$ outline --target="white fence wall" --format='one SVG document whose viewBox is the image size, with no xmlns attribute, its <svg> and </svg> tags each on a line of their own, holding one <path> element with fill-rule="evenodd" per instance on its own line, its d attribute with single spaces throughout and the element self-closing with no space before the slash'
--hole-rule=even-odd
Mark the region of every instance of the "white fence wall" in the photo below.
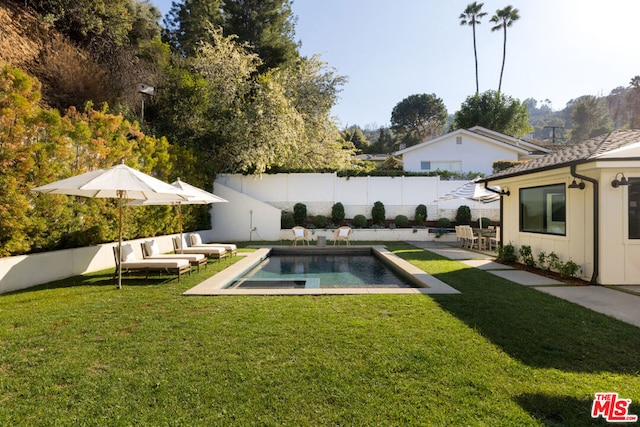
<svg viewBox="0 0 640 427">
<path fill-rule="evenodd" d="M 309 215 L 330 215 L 332 206 L 339 201 L 344 205 L 346 217 L 352 218 L 359 213 L 370 219 L 372 206 L 377 201 L 384 203 L 387 219 L 402 214 L 413 220 L 417 204 L 427 205 L 428 221 L 444 217 L 454 220 L 459 205 L 468 205 L 472 210 L 472 216 L 475 220 L 482 210 L 482 216 L 499 221 L 499 202 L 484 205 L 468 200 L 454 200 L 443 202 L 434 201 L 465 184 L 468 181 L 442 181 L 437 177 L 359 177 L 343 178 L 334 173 L 311 173 L 307 174 L 284 174 L 264 175 L 260 177 L 237 174 L 219 175 L 214 184 L 214 193 L 230 201 L 229 203 L 212 205 L 213 229 L 217 240 L 247 240 L 251 227 L 248 221 L 252 216 L 257 233 L 252 235 L 256 240 L 278 240 L 280 223 L 280 210 L 292 212 L 295 203 L 305 203 Z M 266 222 L 263 226 L 256 225 L 258 218 Z M 266 207 L 277 208 L 277 212 Z"/>
<path fill-rule="evenodd" d="M 0 257 L 0 294 L 12 291 L 24 289 L 41 284 L 83 274 L 107 269 L 115 267 L 115 261 L 113 253 L 113 248 L 118 242 L 93 246 L 48 252 L 37 254 L 9 257 Z M 124 243 L 131 243 L 137 257 L 142 259 L 142 253 L 140 244 L 146 240 L 154 239 L 158 244 L 161 252 L 173 252 L 173 245 L 171 238 L 177 235 L 158 236 L 145 239 L 132 240 Z M 202 236 L 203 241 L 210 241 L 212 238 L 210 230 L 197 232 Z"/>
</svg>

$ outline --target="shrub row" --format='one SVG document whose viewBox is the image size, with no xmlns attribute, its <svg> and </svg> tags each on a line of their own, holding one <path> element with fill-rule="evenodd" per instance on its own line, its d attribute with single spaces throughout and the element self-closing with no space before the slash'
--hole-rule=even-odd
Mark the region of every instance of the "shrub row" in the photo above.
<svg viewBox="0 0 640 427">
<path fill-rule="evenodd" d="M 510 243 L 498 249 L 498 260 L 511 263 L 516 262 L 520 262 L 525 265 L 532 268 L 540 268 L 547 271 L 553 271 L 559 273 L 561 277 L 574 277 L 582 268 L 571 260 L 565 262 L 561 261 L 557 254 L 552 252 L 547 255 L 544 251 L 539 252 L 537 258 L 537 264 L 530 245 L 522 245 L 518 250 Z"/>
<path fill-rule="evenodd" d="M 296 225 L 305 226 L 311 224 L 317 228 L 325 228 L 329 225 L 329 217 L 322 215 L 317 215 L 310 219 L 308 215 L 306 204 L 300 203 L 296 203 L 293 208 L 293 213 L 287 212 L 283 212 L 281 219 L 281 225 L 282 229 L 291 228 Z M 373 226 L 383 226 L 387 220 L 385 208 L 383 202 L 377 201 L 372 208 L 371 217 Z M 345 212 L 344 205 L 339 202 L 332 206 L 330 217 L 333 225 L 340 226 L 345 224 Z M 415 210 L 414 221 L 416 226 L 424 226 L 427 218 L 427 207 L 423 204 L 419 204 Z M 409 227 L 409 218 L 405 215 L 397 215 L 394 219 L 393 227 Z M 367 226 L 367 218 L 363 215 L 355 215 L 352 221 L 352 225 L 357 228 L 363 228 Z"/>
</svg>

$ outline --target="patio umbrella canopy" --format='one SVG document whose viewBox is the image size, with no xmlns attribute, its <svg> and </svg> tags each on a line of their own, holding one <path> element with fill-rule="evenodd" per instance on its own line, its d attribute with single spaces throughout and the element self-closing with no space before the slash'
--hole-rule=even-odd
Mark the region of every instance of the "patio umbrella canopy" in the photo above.
<svg viewBox="0 0 640 427">
<path fill-rule="evenodd" d="M 119 198 L 119 229 L 118 254 L 121 254 L 122 238 L 122 199 L 140 199 L 145 200 L 167 198 L 171 197 L 175 199 L 187 199 L 188 195 L 182 190 L 121 163 L 110 168 L 97 170 L 58 181 L 32 189 L 34 191 L 50 194 L 61 194 L 94 198 Z M 118 287 L 120 290 L 122 273 L 121 263 L 118 263 Z"/>
<path fill-rule="evenodd" d="M 479 178 L 469 182 L 434 201 L 435 203 L 445 201 L 461 199 L 465 199 L 475 201 L 481 203 L 481 204 L 494 202 L 500 200 L 500 187 L 488 187 L 497 192 L 495 192 L 488 190 L 482 185 L 477 182 Z M 479 218 L 482 218 L 482 211 L 479 207 Z M 480 228 L 482 228 L 482 221 L 480 221 Z"/>
<path fill-rule="evenodd" d="M 183 228 L 181 206 L 184 204 L 199 204 L 226 203 L 228 201 L 211 193 L 182 181 L 179 178 L 170 185 L 173 186 L 187 194 L 187 199 L 173 197 L 157 199 L 135 200 L 127 204 L 127 206 L 171 205 L 176 206 L 178 210 L 180 236 L 182 241 Z M 180 253 L 182 253 L 182 244 L 180 248 Z"/>
</svg>

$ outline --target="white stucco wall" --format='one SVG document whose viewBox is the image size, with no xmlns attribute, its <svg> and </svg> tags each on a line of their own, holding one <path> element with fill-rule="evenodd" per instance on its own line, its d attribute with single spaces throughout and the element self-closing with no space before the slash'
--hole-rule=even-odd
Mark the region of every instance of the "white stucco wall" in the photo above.
<svg viewBox="0 0 640 427">
<path fill-rule="evenodd" d="M 41 284 L 83 274 L 116 267 L 112 248 L 118 244 L 116 242 L 86 247 L 55 251 L 37 254 L 9 257 L 0 257 L 0 294 L 12 291 L 24 289 Z M 173 244 L 171 239 L 178 234 L 126 241 L 122 243 L 130 243 L 137 257 L 142 259 L 141 242 L 152 239 L 158 243 L 160 251 L 164 253 L 173 252 Z M 196 232 L 202 236 L 203 241 L 211 241 L 212 237 L 209 230 Z"/>
<path fill-rule="evenodd" d="M 427 205 L 428 221 L 444 217 L 454 220 L 459 205 L 469 205 L 474 220 L 480 215 L 499 221 L 499 203 L 481 204 L 468 200 L 453 200 L 434 203 L 440 197 L 464 185 L 468 181 L 442 181 L 437 177 L 370 177 L 340 178 L 334 173 L 319 174 L 286 174 L 264 175 L 259 177 L 236 174 L 220 175 L 216 180 L 213 187 L 214 193 L 230 202 L 213 204 L 211 208 L 214 239 L 220 241 L 241 241 L 280 240 L 280 227 L 281 211 L 292 212 L 295 203 L 305 203 L 309 216 L 322 215 L 330 217 L 332 206 L 339 201 L 344 205 L 346 218 L 350 219 L 359 214 L 371 219 L 371 211 L 375 201 L 381 201 L 385 206 L 386 218 L 391 219 L 401 214 L 413 220 L 417 204 Z M 249 232 L 255 226 L 255 231 Z"/>
<path fill-rule="evenodd" d="M 455 133 L 451 137 L 429 143 L 421 147 L 403 154 L 403 170 L 417 172 L 424 172 L 421 168 L 421 161 L 462 161 L 462 173 L 473 172 L 480 172 L 489 176 L 492 172 L 492 164 L 497 160 L 518 160 L 518 153 L 512 149 L 487 142 L 481 138 L 467 134 L 461 135 L 462 143 L 457 145 Z"/>
</svg>

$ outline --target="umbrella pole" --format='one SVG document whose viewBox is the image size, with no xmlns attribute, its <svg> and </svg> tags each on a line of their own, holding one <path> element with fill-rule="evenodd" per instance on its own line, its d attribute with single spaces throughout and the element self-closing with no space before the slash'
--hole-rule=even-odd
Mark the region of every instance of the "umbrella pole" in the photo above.
<svg viewBox="0 0 640 427">
<path fill-rule="evenodd" d="M 180 253 L 183 254 L 183 241 L 184 243 L 183 234 L 182 218 L 181 207 L 181 203 L 177 203 L 179 220 L 180 236 Z"/>
<path fill-rule="evenodd" d="M 118 255 L 120 258 L 118 264 L 118 289 L 122 288 L 121 282 L 122 276 L 122 265 L 121 267 L 122 259 L 121 253 L 122 243 L 122 203 L 123 191 L 118 191 L 119 199 L 119 234 L 118 251 Z"/>
</svg>

